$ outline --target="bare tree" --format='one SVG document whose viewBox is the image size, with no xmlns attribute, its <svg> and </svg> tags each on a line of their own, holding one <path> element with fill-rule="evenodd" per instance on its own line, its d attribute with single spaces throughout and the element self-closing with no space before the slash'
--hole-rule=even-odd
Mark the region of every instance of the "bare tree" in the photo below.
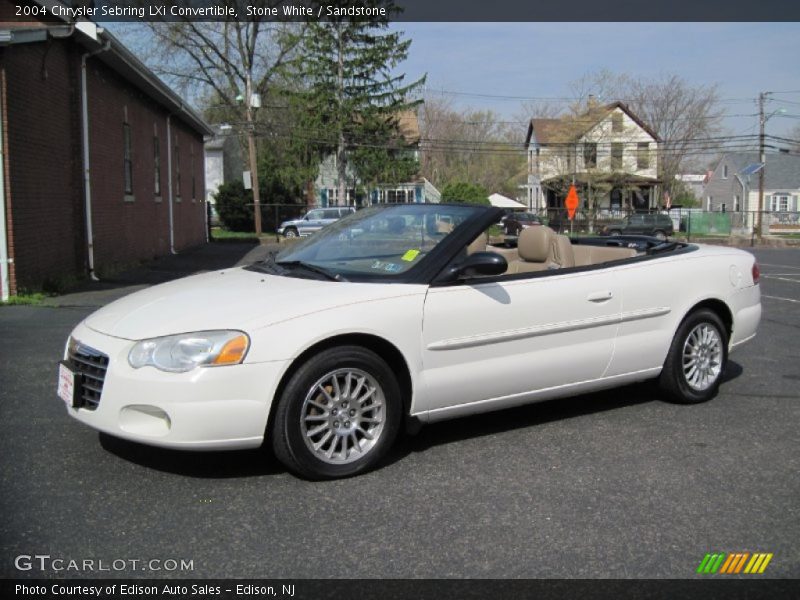
<svg viewBox="0 0 800 600">
<path fill-rule="evenodd" d="M 798 124 L 790 131 L 787 137 L 792 140 L 791 145 L 791 150 L 795 152 L 800 152 L 800 124 Z"/>
<path fill-rule="evenodd" d="M 583 76 L 571 85 L 577 102 L 571 109 L 575 115 L 591 94 L 600 102 L 622 101 L 652 129 L 658 134 L 662 141 L 659 145 L 659 176 L 667 190 L 672 193 L 676 175 L 693 163 L 697 163 L 717 152 L 718 144 L 713 140 L 723 132 L 721 123 L 725 113 L 721 107 L 717 84 L 692 85 L 679 75 L 666 74 L 650 79 L 637 78 L 624 74 L 615 74 L 606 69 Z"/>
<path fill-rule="evenodd" d="M 496 113 L 489 111 L 457 110 L 451 100 L 427 97 L 419 111 L 421 136 L 420 151 L 420 172 L 440 188 L 452 183 L 463 182 L 478 184 L 492 192 L 496 191 L 515 196 L 517 184 L 524 182 L 525 158 L 522 142 L 524 131 L 520 122 L 504 122 Z"/>
</svg>

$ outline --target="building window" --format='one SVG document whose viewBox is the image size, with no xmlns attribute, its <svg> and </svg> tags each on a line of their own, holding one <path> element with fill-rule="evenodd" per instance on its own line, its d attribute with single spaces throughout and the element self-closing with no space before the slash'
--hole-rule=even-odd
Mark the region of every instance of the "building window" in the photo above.
<svg viewBox="0 0 800 600">
<path fill-rule="evenodd" d="M 585 168 L 592 168 L 596 167 L 597 163 L 597 143 L 585 143 L 583 148 L 584 152 L 584 164 Z"/>
<path fill-rule="evenodd" d="M 707 196 L 707 202 L 706 211 L 711 211 L 712 202 L 713 198 L 712 196 Z"/>
<path fill-rule="evenodd" d="M 414 200 L 414 190 L 407 190 L 402 189 L 398 190 L 386 190 L 386 203 L 412 203 Z"/>
<path fill-rule="evenodd" d="M 123 125 L 123 151 L 124 173 L 124 193 L 127 195 L 133 195 L 133 176 L 132 153 L 132 142 L 130 125 L 126 122 Z"/>
<path fill-rule="evenodd" d="M 722 173 L 722 177 L 723 179 L 727 179 L 728 177 L 728 165 L 726 164 L 723 165 Z"/>
<path fill-rule="evenodd" d="M 180 148 L 178 144 L 176 138 L 176 143 L 174 148 L 175 166 L 175 191 L 176 199 L 180 201 L 181 195 L 181 173 L 180 152 Z"/>
<path fill-rule="evenodd" d="M 350 205 L 352 201 L 355 197 L 355 191 L 353 188 L 349 188 L 346 190 L 344 202 L 341 202 L 339 198 L 338 188 L 328 188 L 328 206 L 345 206 Z"/>
<path fill-rule="evenodd" d="M 725 212 L 727 211 L 727 207 L 726 203 L 722 203 L 720 206 L 720 210 L 721 212 Z"/>
<path fill-rule="evenodd" d="M 153 136 L 154 176 L 154 196 L 161 196 L 161 180 L 160 157 L 160 144 L 158 136 Z"/>
<path fill-rule="evenodd" d="M 789 195 L 779 195 L 775 194 L 770 199 L 770 212 L 787 212 L 789 209 Z"/>
<path fill-rule="evenodd" d="M 649 143 L 645 142 L 641 142 L 637 144 L 637 169 L 650 169 L 650 150 Z"/>
<path fill-rule="evenodd" d="M 740 209 L 740 196 L 738 195 L 734 195 L 734 211 L 739 213 Z"/>
<path fill-rule="evenodd" d="M 616 112 L 612 114 L 612 132 L 619 133 L 623 132 L 623 116 L 621 112 Z"/>
<path fill-rule="evenodd" d="M 611 143 L 611 170 L 621 170 L 623 163 L 623 143 Z"/>
</svg>

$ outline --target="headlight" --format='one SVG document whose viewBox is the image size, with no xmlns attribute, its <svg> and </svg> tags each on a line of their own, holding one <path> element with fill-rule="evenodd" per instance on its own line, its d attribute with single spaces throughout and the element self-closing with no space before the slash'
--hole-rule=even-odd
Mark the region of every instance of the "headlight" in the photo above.
<svg viewBox="0 0 800 600">
<path fill-rule="evenodd" d="M 213 366 L 237 364 L 241 363 L 245 356 L 249 347 L 249 337 L 241 331 L 202 331 L 162 337 L 139 341 L 129 352 L 128 361 L 133 368 L 152 366 L 162 371 L 175 372 L 186 372 L 198 366 Z"/>
</svg>

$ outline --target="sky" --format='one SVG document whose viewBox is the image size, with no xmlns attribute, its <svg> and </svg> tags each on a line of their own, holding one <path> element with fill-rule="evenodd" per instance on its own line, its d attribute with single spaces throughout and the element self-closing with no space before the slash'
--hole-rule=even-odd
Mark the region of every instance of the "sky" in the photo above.
<svg viewBox="0 0 800 600">
<path fill-rule="evenodd" d="M 440 90 L 500 96 L 533 97 L 571 97 L 570 84 L 586 73 L 602 69 L 648 78 L 662 74 L 679 74 L 691 84 L 718 84 L 722 105 L 730 115 L 751 115 L 727 118 L 724 123 L 730 133 L 753 133 L 758 131 L 756 98 L 761 91 L 792 91 L 788 94 L 775 94 L 767 104 L 767 114 L 782 108 L 787 114 L 776 114 L 767 121 L 767 134 L 785 135 L 800 122 L 800 23 L 396 23 L 392 27 L 403 32 L 412 42 L 408 59 L 401 67 L 410 79 L 427 73 L 428 94 Z M 447 94 L 460 106 L 494 110 L 509 119 L 520 112 L 520 99 L 486 98 Z"/>
</svg>

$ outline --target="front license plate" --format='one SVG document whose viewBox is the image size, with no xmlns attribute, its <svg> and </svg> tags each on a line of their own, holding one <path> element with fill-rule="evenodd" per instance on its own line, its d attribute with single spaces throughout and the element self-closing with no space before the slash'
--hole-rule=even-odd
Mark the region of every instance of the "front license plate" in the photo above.
<svg viewBox="0 0 800 600">
<path fill-rule="evenodd" d="M 59 397 L 70 407 L 76 406 L 75 398 L 76 398 L 77 387 L 76 383 L 77 379 L 76 373 L 71 370 L 67 364 L 62 361 L 59 365 L 59 372 L 57 392 Z"/>
</svg>

